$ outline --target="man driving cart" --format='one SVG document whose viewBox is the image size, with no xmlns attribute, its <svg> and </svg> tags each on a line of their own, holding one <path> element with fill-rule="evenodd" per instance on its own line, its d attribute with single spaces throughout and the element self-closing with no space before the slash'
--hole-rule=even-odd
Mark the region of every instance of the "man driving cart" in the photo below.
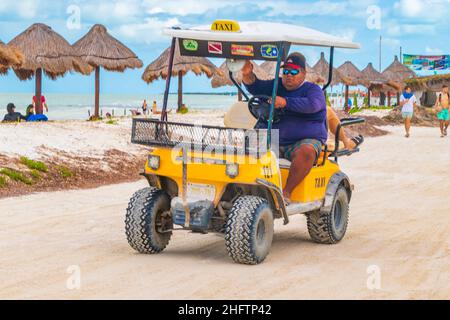
<svg viewBox="0 0 450 320">
<path fill-rule="evenodd" d="M 306 59 L 302 54 L 295 52 L 288 56 L 282 67 L 283 71 L 282 81 L 279 85 L 275 105 L 276 110 L 284 110 L 280 114 L 279 121 L 273 124 L 273 129 L 279 130 L 280 156 L 292 162 L 287 182 L 283 192 L 285 200 L 289 204 L 292 191 L 298 186 L 309 173 L 320 156 L 323 146 L 328 139 L 326 122 L 327 116 L 326 101 L 322 89 L 315 84 L 306 81 Z M 265 95 L 270 96 L 274 85 L 274 80 L 258 80 L 253 72 L 253 65 L 247 60 L 243 70 L 243 82 L 249 92 L 254 95 Z"/>
</svg>

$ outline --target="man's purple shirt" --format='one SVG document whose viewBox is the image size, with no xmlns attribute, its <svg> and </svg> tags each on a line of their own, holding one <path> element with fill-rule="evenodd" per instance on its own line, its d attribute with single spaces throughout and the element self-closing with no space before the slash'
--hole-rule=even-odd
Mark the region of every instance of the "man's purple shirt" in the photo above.
<svg viewBox="0 0 450 320">
<path fill-rule="evenodd" d="M 280 145 L 283 146 L 290 145 L 304 139 L 315 139 L 319 140 L 325 145 L 328 135 L 326 122 L 327 114 L 325 97 L 321 87 L 306 81 L 296 90 L 288 91 L 280 81 L 277 95 L 286 99 L 287 103 L 284 113 L 279 122 L 273 124 L 273 129 L 279 129 Z M 272 96 L 274 80 L 269 80 L 265 81 L 257 79 L 252 85 L 245 85 L 248 91 L 253 95 L 263 95 Z"/>
</svg>

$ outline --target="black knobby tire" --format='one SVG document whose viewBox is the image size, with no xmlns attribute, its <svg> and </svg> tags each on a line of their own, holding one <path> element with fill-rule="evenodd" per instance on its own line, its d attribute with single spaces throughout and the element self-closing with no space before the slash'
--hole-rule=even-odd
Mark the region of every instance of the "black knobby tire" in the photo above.
<svg viewBox="0 0 450 320">
<path fill-rule="evenodd" d="M 158 253 L 164 250 L 168 244 L 173 232 L 161 233 L 157 231 L 158 226 L 161 222 L 161 215 L 170 209 L 170 199 L 166 192 L 155 188 L 150 187 L 141 190 L 135 193 L 131 199 L 127 208 L 125 224 L 126 234 L 128 242 L 132 248 L 140 253 L 149 254 L 153 254 Z M 170 230 L 174 224 L 170 222 Z"/>
<path fill-rule="evenodd" d="M 320 210 L 307 215 L 307 224 L 309 233 L 311 237 L 315 242 L 323 244 L 335 244 L 341 241 L 344 237 L 347 229 L 349 217 L 349 203 L 347 191 L 344 186 L 340 186 L 336 193 L 330 210 Z"/>
<path fill-rule="evenodd" d="M 242 196 L 235 201 L 232 208 L 229 213 L 226 224 L 226 235 L 225 233 L 226 246 L 229 256 L 237 263 L 253 265 L 263 262 L 269 253 L 272 244 L 274 228 L 274 215 L 268 203 L 265 199 L 254 196 Z"/>
</svg>

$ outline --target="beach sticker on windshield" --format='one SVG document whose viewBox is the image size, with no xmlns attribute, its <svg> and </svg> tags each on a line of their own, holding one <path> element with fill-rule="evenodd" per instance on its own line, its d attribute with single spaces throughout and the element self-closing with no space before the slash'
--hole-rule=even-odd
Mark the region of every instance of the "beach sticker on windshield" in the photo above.
<svg viewBox="0 0 450 320">
<path fill-rule="evenodd" d="M 261 48 L 261 54 L 263 58 L 274 59 L 278 58 L 278 50 L 277 46 L 273 45 L 262 45 Z"/>
<path fill-rule="evenodd" d="M 231 54 L 234 55 L 244 56 L 253 57 L 254 55 L 254 49 L 252 45 L 240 45 L 232 44 L 231 49 Z"/>
<path fill-rule="evenodd" d="M 198 49 L 198 42 L 194 40 L 183 40 L 183 46 L 186 50 L 191 51 L 197 51 Z"/>
<path fill-rule="evenodd" d="M 208 42 L 208 52 L 212 54 L 216 54 L 221 55 L 223 54 L 223 46 L 221 42 Z"/>
</svg>

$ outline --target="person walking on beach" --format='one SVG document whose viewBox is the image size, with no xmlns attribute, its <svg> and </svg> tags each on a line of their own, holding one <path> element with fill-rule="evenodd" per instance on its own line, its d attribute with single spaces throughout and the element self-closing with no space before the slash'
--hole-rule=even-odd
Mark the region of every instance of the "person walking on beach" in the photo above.
<svg viewBox="0 0 450 320">
<path fill-rule="evenodd" d="M 440 94 L 436 102 L 436 106 L 438 114 L 437 115 L 439 121 L 441 134 L 441 138 L 447 136 L 447 132 L 449 125 L 450 116 L 449 109 L 450 95 L 448 86 L 444 85 Z"/>
<path fill-rule="evenodd" d="M 414 107 L 416 107 L 417 103 L 417 101 L 410 87 L 406 86 L 404 91 L 400 98 L 400 105 L 402 108 L 402 116 L 405 121 L 405 130 L 406 132 L 405 137 L 408 138 L 410 137 L 410 133 L 411 121 L 414 114 Z"/>
<path fill-rule="evenodd" d="M 142 106 L 143 114 L 146 115 L 147 115 L 148 105 L 146 100 L 144 100 Z"/>
<path fill-rule="evenodd" d="M 48 107 L 46 103 L 46 100 L 44 95 L 41 95 L 41 107 L 42 113 L 44 113 L 44 108 L 46 113 L 47 112 L 49 111 Z M 33 96 L 32 100 L 32 104 L 34 109 L 34 114 L 38 114 L 38 110 L 36 110 L 36 105 L 37 107 L 36 100 L 36 96 Z"/>
</svg>

